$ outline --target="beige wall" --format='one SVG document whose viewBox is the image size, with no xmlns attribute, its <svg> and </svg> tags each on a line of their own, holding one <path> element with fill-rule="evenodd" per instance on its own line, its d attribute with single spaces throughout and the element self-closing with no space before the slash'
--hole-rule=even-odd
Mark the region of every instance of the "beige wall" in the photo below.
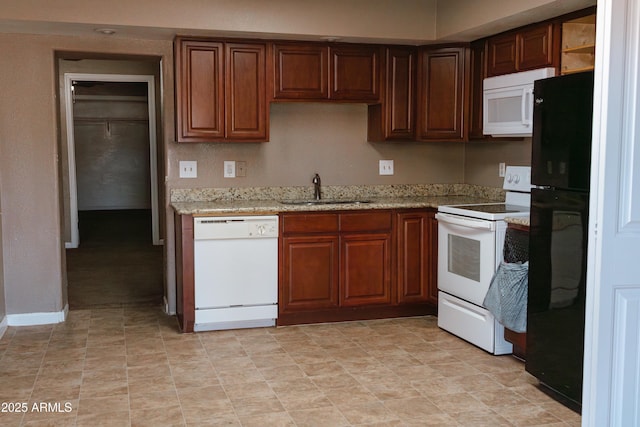
<svg viewBox="0 0 640 427">
<path fill-rule="evenodd" d="M 525 139 L 513 141 L 495 140 L 472 142 L 465 144 L 465 154 L 464 158 L 465 166 L 464 170 L 465 178 L 465 183 L 494 187 L 502 187 L 503 183 L 503 178 L 499 177 L 499 163 L 503 161 L 506 165 L 521 166 L 527 166 L 531 164 L 531 138 L 523 138 Z"/>
<path fill-rule="evenodd" d="M 363 104 L 273 103 L 271 107 L 271 123 L 270 141 L 265 143 L 233 144 L 171 144 L 169 151 L 169 187 L 177 188 L 267 186 L 311 186 L 311 179 L 316 172 L 321 175 L 323 185 L 334 185 L 461 182 L 463 178 L 462 164 L 464 145 L 456 143 L 367 143 L 367 106 Z M 232 179 L 223 177 L 223 160 L 242 160 L 247 162 L 247 176 Z M 198 179 L 177 179 L 178 160 L 198 160 Z M 379 159 L 394 159 L 395 174 L 391 176 L 379 176 L 378 164 Z"/>
<path fill-rule="evenodd" d="M 0 180 L 2 184 L 4 280 L 7 314 L 50 312 L 62 311 L 66 300 L 66 285 L 63 272 L 63 240 L 61 236 L 61 197 L 58 183 L 61 159 L 58 147 L 57 86 L 55 67 L 55 50 L 123 54 L 152 55 L 165 58 L 163 71 L 165 103 L 163 121 L 167 135 L 173 135 L 172 43 L 168 41 L 153 41 L 113 39 L 106 41 L 101 37 L 65 37 L 0 34 L 0 54 L 3 72 L 0 76 L 0 147 Z M 166 147 L 166 140 L 161 144 Z"/>
<path fill-rule="evenodd" d="M 437 23 L 436 40 L 456 40 L 471 41 L 525 25 L 555 17 L 563 14 L 595 5 L 596 0 L 533 0 L 523 1 L 501 0 L 437 0 Z"/>
<path fill-rule="evenodd" d="M 2 323 L 5 318 L 6 313 L 5 294 L 4 278 L 3 257 L 2 232 L 2 220 L 3 218 L 1 212 L 1 205 L 0 208 L 0 323 Z"/>
<path fill-rule="evenodd" d="M 5 296 L 4 275 L 3 245 L 2 234 L 3 225 L 2 204 L 2 183 L 1 174 L 2 166 L 0 163 L 0 325 L 5 318 L 6 312 Z M 2 144 L 0 144 L 0 160 L 3 156 L 2 151 Z M 2 333 L 0 329 L 0 336 Z"/>
<path fill-rule="evenodd" d="M 337 36 L 349 41 L 363 40 L 418 44 L 442 40 L 468 41 L 593 5 L 596 0 L 323 0 L 219 0 L 213 1 L 191 0 L 110 0 L 57 0 L 53 8 L 50 0 L 34 0 L 27 2 L 13 1 L 11 7 L 0 8 L 0 30 L 3 26 L 6 31 L 38 31 L 63 34 L 92 33 L 95 27 L 112 27 L 118 30 L 117 36 L 172 39 L 175 33 L 193 33 L 244 36 L 253 35 L 302 39 L 318 39 L 325 36 Z"/>
<path fill-rule="evenodd" d="M 5 19 L 9 28 L 16 22 L 27 22 L 34 28 L 44 28 L 48 31 L 65 31 L 73 27 L 85 29 L 89 34 L 97 27 L 114 27 L 119 29 L 121 34 L 136 37 L 142 35 L 172 39 L 175 33 L 214 32 L 218 34 L 275 36 L 318 39 L 324 36 L 336 36 L 351 40 L 365 39 L 373 40 L 421 41 L 434 39 L 435 33 L 436 0 L 253 0 L 217 0 L 213 1 L 191 0 L 110 0 L 58 0 L 52 8 L 50 0 L 34 0 L 27 2 L 14 2 L 10 8 L 0 8 L 0 20 Z"/>
</svg>

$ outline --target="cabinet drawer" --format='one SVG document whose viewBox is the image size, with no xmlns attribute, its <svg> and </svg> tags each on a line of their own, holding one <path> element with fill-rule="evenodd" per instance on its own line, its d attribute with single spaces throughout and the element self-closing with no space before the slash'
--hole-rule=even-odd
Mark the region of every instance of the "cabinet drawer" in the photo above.
<svg viewBox="0 0 640 427">
<path fill-rule="evenodd" d="M 338 232 L 339 226 L 338 215 L 329 213 L 323 214 L 297 214 L 286 214 L 281 216 L 281 230 L 282 234 L 304 233 L 334 233 Z"/>
<path fill-rule="evenodd" d="M 351 213 L 344 213 L 340 215 L 340 232 L 375 231 L 390 230 L 392 226 L 392 217 L 390 212 L 386 211 L 382 212 L 373 212 Z"/>
</svg>

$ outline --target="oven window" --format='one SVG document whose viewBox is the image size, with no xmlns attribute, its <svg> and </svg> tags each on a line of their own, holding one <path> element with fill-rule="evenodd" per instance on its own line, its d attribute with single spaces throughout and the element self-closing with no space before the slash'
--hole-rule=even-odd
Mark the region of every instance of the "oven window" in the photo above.
<svg viewBox="0 0 640 427">
<path fill-rule="evenodd" d="M 448 234 L 448 271 L 454 274 L 456 274 L 480 283 L 480 241 L 456 235 Z"/>
</svg>

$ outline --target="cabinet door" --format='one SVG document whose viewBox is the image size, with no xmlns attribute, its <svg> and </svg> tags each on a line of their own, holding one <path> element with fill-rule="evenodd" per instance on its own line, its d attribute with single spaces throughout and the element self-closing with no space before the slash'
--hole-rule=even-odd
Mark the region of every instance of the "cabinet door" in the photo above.
<svg viewBox="0 0 640 427">
<path fill-rule="evenodd" d="M 434 211 L 418 211 L 398 214 L 397 263 L 397 281 L 398 303 L 408 303 L 429 302 L 437 306 L 438 291 L 437 286 L 437 222 Z"/>
<path fill-rule="evenodd" d="M 341 237 L 341 267 L 340 306 L 358 306 L 376 304 L 391 304 L 391 258 L 390 251 L 391 237 L 389 233 L 382 233 L 378 234 L 346 234 Z"/>
<path fill-rule="evenodd" d="M 385 83 L 382 104 L 378 104 L 369 106 L 368 141 L 402 140 L 411 140 L 415 138 L 414 113 L 415 97 L 414 98 L 415 85 L 416 49 L 409 47 L 390 47 L 385 49 Z"/>
<path fill-rule="evenodd" d="M 429 267 L 428 269 L 430 278 L 429 278 L 427 287 L 428 301 L 437 306 L 438 302 L 438 226 L 438 222 L 435 216 L 436 212 L 431 212 L 427 214 L 428 237 L 427 241 L 428 243 L 428 253 Z"/>
<path fill-rule="evenodd" d="M 330 65 L 331 71 L 330 98 L 337 100 L 362 101 L 362 102 L 379 101 L 380 95 L 380 47 L 376 46 L 361 45 L 359 46 L 339 45 L 330 47 Z"/>
<path fill-rule="evenodd" d="M 532 27 L 518 33 L 518 54 L 517 67 L 518 71 L 547 67 L 558 66 L 554 62 L 553 31 L 554 26 L 551 22 L 548 24 Z"/>
<path fill-rule="evenodd" d="M 428 49 L 422 51 L 421 56 L 418 75 L 418 104 L 417 133 L 418 139 L 425 140 L 448 141 L 463 141 L 467 139 L 468 133 L 466 126 L 468 111 L 468 73 L 467 69 L 469 50 L 463 47 L 446 47 L 448 48 Z"/>
<path fill-rule="evenodd" d="M 488 40 L 487 49 L 487 76 L 493 76 L 517 72 L 517 42 L 515 32 L 492 37 Z"/>
<path fill-rule="evenodd" d="M 430 226 L 428 219 L 429 214 L 425 212 L 417 212 L 413 213 L 398 213 L 397 258 L 397 277 L 398 303 L 424 302 L 429 300 L 429 292 L 431 276 L 431 267 Z"/>
<path fill-rule="evenodd" d="M 469 120 L 470 124 L 469 129 L 469 139 L 484 139 L 483 130 L 483 81 L 486 76 L 486 61 L 485 48 L 486 42 L 482 40 L 477 42 L 472 43 L 471 46 L 470 97 L 471 97 L 470 104 Z"/>
<path fill-rule="evenodd" d="M 226 138 L 232 140 L 257 141 L 263 141 L 267 139 L 267 114 L 266 91 L 266 44 L 225 43 L 226 59 L 226 108 L 225 112 L 226 132 Z"/>
<path fill-rule="evenodd" d="M 279 303 L 279 311 L 284 313 L 292 311 L 333 308 L 338 307 L 339 254 L 338 250 L 339 240 L 337 235 L 333 236 L 306 236 L 286 237 L 282 238 L 282 258 Z"/>
<path fill-rule="evenodd" d="M 216 140 L 222 140 L 224 136 L 224 87 L 223 72 L 224 68 L 222 43 L 204 41 L 182 40 L 177 38 L 175 46 L 176 66 L 176 123 L 177 142 L 198 142 Z"/>
<path fill-rule="evenodd" d="M 278 100 L 295 99 L 304 99 L 311 100 L 328 99 L 328 47 L 324 45 L 302 44 L 275 44 L 274 49 L 274 69 L 275 75 L 274 98 Z"/>
</svg>

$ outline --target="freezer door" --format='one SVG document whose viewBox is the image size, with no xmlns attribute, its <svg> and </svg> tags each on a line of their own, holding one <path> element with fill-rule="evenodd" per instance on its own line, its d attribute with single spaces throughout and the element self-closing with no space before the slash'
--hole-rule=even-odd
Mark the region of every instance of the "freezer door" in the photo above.
<svg viewBox="0 0 640 427">
<path fill-rule="evenodd" d="M 532 185 L 588 191 L 589 183 L 591 150 L 593 87 L 593 71 L 562 76 L 536 81 L 534 87 L 534 104 L 532 150 Z"/>
<path fill-rule="evenodd" d="M 577 403 L 581 402 L 584 337 L 586 265 L 588 208 L 588 193 L 532 189 L 531 197 L 528 300 L 526 370 L 535 376 L 545 385 Z"/>
</svg>

